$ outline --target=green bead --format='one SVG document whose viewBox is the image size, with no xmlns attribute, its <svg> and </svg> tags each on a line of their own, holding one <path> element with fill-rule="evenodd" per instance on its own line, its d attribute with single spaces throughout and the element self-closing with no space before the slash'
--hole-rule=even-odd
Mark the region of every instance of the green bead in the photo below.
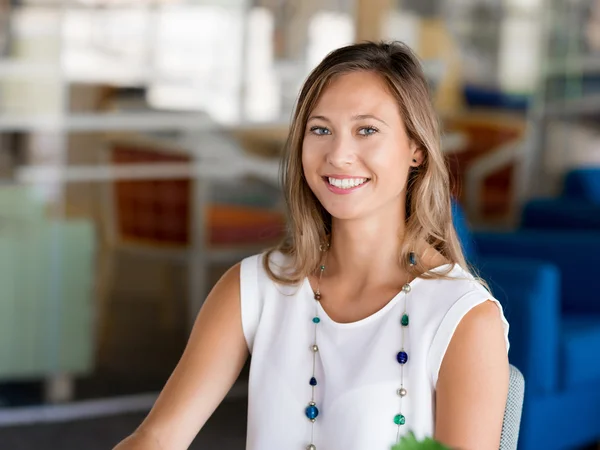
<svg viewBox="0 0 600 450">
<path fill-rule="evenodd" d="M 394 423 L 397 425 L 404 425 L 405 423 L 405 417 L 401 414 L 399 414 L 394 417 Z"/>
<path fill-rule="evenodd" d="M 405 327 L 409 325 L 409 316 L 406 314 L 404 314 L 401 319 L 401 322 L 402 326 L 406 326 Z"/>
<path fill-rule="evenodd" d="M 325 265 L 321 265 L 320 268 L 321 271 L 324 271 L 325 269 Z"/>
</svg>

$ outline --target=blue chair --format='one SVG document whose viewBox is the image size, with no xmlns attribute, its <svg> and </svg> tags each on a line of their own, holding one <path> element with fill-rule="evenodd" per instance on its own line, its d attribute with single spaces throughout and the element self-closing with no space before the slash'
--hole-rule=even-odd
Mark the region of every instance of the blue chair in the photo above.
<svg viewBox="0 0 600 450">
<path fill-rule="evenodd" d="M 600 205 L 600 167 L 587 167 L 573 170 L 566 174 L 563 192 L 565 198 L 582 200 L 596 205 Z"/>
<path fill-rule="evenodd" d="M 552 450 L 567 449 L 600 440 L 600 292 L 594 282 L 600 262 L 600 233 L 574 233 L 543 231 L 525 231 L 514 233 L 470 233 L 460 207 L 455 206 L 454 221 L 468 259 L 490 285 L 495 297 L 501 302 L 511 326 L 510 331 L 511 350 L 508 358 L 524 375 L 526 388 L 519 442 L 519 450 Z"/>
<path fill-rule="evenodd" d="M 585 230 L 600 231 L 600 167 L 598 168 L 587 168 L 573 170 L 566 175 L 563 190 L 560 197 L 553 199 L 533 199 L 526 204 L 523 211 L 521 225 L 523 229 Z"/>
</svg>

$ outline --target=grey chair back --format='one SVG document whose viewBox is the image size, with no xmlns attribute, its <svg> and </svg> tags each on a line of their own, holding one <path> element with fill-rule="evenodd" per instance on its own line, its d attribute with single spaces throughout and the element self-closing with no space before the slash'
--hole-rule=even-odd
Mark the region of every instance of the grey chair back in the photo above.
<svg viewBox="0 0 600 450">
<path fill-rule="evenodd" d="M 509 389 L 502 428 L 500 446 L 500 450 L 516 450 L 517 448 L 522 412 L 524 398 L 525 382 L 524 378 L 520 371 L 515 367 L 510 364 Z"/>
</svg>

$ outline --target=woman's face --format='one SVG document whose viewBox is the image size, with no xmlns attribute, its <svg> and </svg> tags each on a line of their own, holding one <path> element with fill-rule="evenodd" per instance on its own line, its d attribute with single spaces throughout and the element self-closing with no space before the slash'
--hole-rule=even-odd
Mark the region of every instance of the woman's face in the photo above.
<svg viewBox="0 0 600 450">
<path fill-rule="evenodd" d="M 396 215 L 398 208 L 404 208 L 405 188 L 410 166 L 418 166 L 422 161 L 422 154 L 407 136 L 396 99 L 389 92 L 383 80 L 376 74 L 367 71 L 348 73 L 335 78 L 324 91 L 308 119 L 302 149 L 302 162 L 305 177 L 311 189 L 326 210 L 336 219 L 356 219 L 386 211 Z"/>
</svg>

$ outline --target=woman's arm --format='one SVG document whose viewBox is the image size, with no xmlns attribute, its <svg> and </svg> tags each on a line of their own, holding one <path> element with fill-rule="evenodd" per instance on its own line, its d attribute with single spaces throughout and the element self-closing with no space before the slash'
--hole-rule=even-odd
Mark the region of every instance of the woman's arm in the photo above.
<svg viewBox="0 0 600 450">
<path fill-rule="evenodd" d="M 184 353 L 149 414 L 134 434 L 119 444 L 114 450 L 183 450 L 188 448 L 196 435 L 223 399 L 237 378 L 248 356 L 248 351 L 242 328 L 240 298 L 240 264 L 230 269 L 215 286 L 209 295 L 198 316 Z"/>
<path fill-rule="evenodd" d="M 508 394 L 509 368 L 506 345 L 499 309 L 493 302 L 487 301 L 471 309 L 461 321 L 452 338 L 441 365 L 436 390 L 436 417 L 435 438 L 449 447 L 464 450 L 495 450 L 499 449 L 503 418 Z"/>
</svg>

